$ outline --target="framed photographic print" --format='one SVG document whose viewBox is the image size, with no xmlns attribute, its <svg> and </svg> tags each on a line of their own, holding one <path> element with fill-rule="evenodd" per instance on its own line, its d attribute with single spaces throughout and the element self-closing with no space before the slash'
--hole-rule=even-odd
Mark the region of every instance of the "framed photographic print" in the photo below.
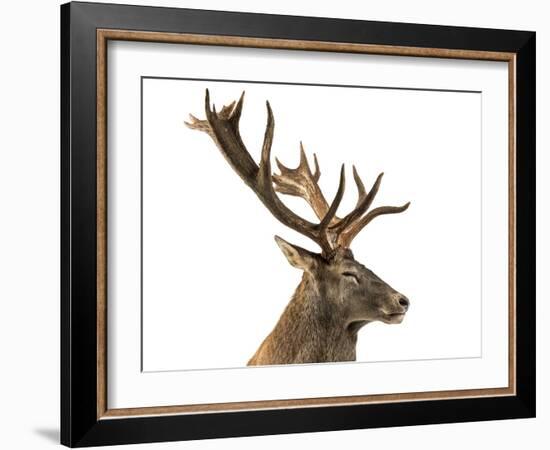
<svg viewBox="0 0 550 450">
<path fill-rule="evenodd" d="M 69 447 L 530 417 L 535 416 L 535 33 L 531 32 L 70 2 L 61 7 L 61 202 L 62 206 L 61 355 L 61 441 Z"/>
</svg>

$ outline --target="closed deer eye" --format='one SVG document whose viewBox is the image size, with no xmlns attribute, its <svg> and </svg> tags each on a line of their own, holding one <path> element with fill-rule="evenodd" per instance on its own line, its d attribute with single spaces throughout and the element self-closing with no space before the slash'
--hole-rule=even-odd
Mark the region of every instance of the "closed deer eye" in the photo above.
<svg viewBox="0 0 550 450">
<path fill-rule="evenodd" d="M 359 284 L 359 279 L 357 275 L 355 273 L 351 272 L 343 272 L 342 274 L 343 276 L 353 278 L 356 283 Z"/>
</svg>

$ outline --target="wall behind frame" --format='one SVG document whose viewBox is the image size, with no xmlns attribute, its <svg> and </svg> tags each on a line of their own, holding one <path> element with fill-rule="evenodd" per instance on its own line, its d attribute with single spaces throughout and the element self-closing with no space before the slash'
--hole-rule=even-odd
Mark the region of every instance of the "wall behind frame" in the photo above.
<svg viewBox="0 0 550 450">
<path fill-rule="evenodd" d="M 12 2 L 2 11 L 7 19 L 0 30 L 4 70 L 0 71 L 1 107 L 0 195 L 3 219 L 0 223 L 0 298 L 4 307 L 0 318 L 0 341 L 2 345 L 2 371 L 0 375 L 3 404 L 0 417 L 6 425 L 0 438 L 1 447 L 13 449 L 54 447 L 58 441 L 59 389 L 59 109 L 59 1 Z M 472 0 L 449 4 L 431 0 L 374 2 L 367 4 L 344 0 L 337 2 L 299 2 L 284 0 L 259 3 L 248 0 L 234 0 L 230 3 L 218 0 L 170 1 L 132 0 L 133 4 L 318 16 L 531 30 L 537 31 L 537 80 L 550 79 L 550 34 L 543 1 L 526 0 L 520 4 L 510 1 L 480 3 Z M 517 449 L 529 441 L 531 449 L 543 449 L 547 439 L 545 431 L 550 425 L 550 387 L 541 382 L 538 388 L 538 419 L 338 432 L 134 446 L 140 449 L 232 449 L 329 448 L 346 444 L 398 448 L 404 445 L 429 449 L 459 449 L 489 445 L 500 450 Z M 538 97 L 537 218 L 538 299 L 550 297 L 550 283 L 542 278 L 550 268 L 550 239 L 540 231 L 550 227 L 550 205 L 546 198 L 550 190 L 550 180 L 542 175 L 550 172 L 550 157 L 540 150 L 550 146 L 550 133 L 541 125 L 549 121 L 550 88 L 547 83 L 539 82 L 537 88 Z M 538 342 L 550 342 L 550 330 L 542 325 L 550 312 L 548 304 L 538 301 Z M 550 373 L 550 354 L 538 344 L 538 380 L 547 379 Z"/>
</svg>

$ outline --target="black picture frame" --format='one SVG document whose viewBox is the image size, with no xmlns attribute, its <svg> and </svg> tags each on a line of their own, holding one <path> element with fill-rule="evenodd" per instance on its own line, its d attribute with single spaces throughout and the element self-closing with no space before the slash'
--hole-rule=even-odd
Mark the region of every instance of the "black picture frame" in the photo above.
<svg viewBox="0 0 550 450">
<path fill-rule="evenodd" d="M 535 36 L 534 32 L 258 14 L 74 2 L 61 5 L 61 443 L 71 447 L 291 433 L 534 417 L 536 404 L 535 351 Z M 97 29 L 131 30 L 365 44 L 408 47 L 510 52 L 516 55 L 516 275 L 516 395 L 510 396 L 364 404 L 198 414 L 164 415 L 106 419 L 97 417 L 97 264 L 97 216 L 96 61 Z"/>
</svg>

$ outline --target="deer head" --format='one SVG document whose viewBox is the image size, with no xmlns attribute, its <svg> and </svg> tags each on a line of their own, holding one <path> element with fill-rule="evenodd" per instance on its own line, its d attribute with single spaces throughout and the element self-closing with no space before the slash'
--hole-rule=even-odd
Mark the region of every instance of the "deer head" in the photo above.
<svg viewBox="0 0 550 450">
<path fill-rule="evenodd" d="M 409 202 L 401 206 L 382 206 L 369 210 L 379 189 L 383 174 L 379 175 L 368 193 L 357 171 L 353 166 L 353 177 L 359 194 L 355 208 L 343 217 L 338 217 L 336 213 L 344 194 L 345 184 L 345 168 L 341 167 L 338 189 L 334 198 L 329 205 L 318 184 L 320 173 L 318 158 L 314 154 L 314 171 L 310 167 L 302 144 L 300 144 L 300 162 L 297 168 L 291 169 L 276 160 L 280 174 L 271 174 L 271 150 L 274 132 L 274 118 L 269 102 L 267 102 L 267 122 L 259 166 L 254 160 L 244 145 L 239 132 L 239 122 L 243 108 L 244 92 L 238 101 L 223 107 L 219 113 L 210 104 L 209 93 L 206 89 L 205 102 L 206 120 L 201 120 L 192 115 L 186 125 L 190 128 L 205 132 L 212 138 L 227 161 L 244 182 L 250 187 L 273 216 L 286 226 L 306 236 L 320 246 L 322 252 L 316 253 L 291 244 L 276 236 L 275 240 L 291 265 L 304 271 L 304 278 L 325 302 L 331 302 L 342 316 L 348 330 L 357 331 L 363 324 L 376 320 L 388 323 L 400 323 L 409 306 L 409 301 L 354 258 L 350 246 L 352 241 L 365 226 L 378 216 L 403 212 L 408 208 Z M 319 219 L 318 223 L 310 222 L 290 210 L 278 197 L 277 193 L 301 197 L 309 204 Z"/>
<path fill-rule="evenodd" d="M 355 260 L 351 251 L 347 249 L 340 248 L 333 252 L 329 259 L 292 244 L 275 235 L 275 240 L 291 265 L 304 271 L 304 277 L 308 278 L 315 291 L 327 302 L 331 302 L 334 310 L 342 320 L 345 329 L 356 333 L 363 325 L 373 321 L 379 321 L 389 324 L 396 324 L 401 323 L 409 306 L 409 300 L 390 286 L 362 264 Z"/>
</svg>

